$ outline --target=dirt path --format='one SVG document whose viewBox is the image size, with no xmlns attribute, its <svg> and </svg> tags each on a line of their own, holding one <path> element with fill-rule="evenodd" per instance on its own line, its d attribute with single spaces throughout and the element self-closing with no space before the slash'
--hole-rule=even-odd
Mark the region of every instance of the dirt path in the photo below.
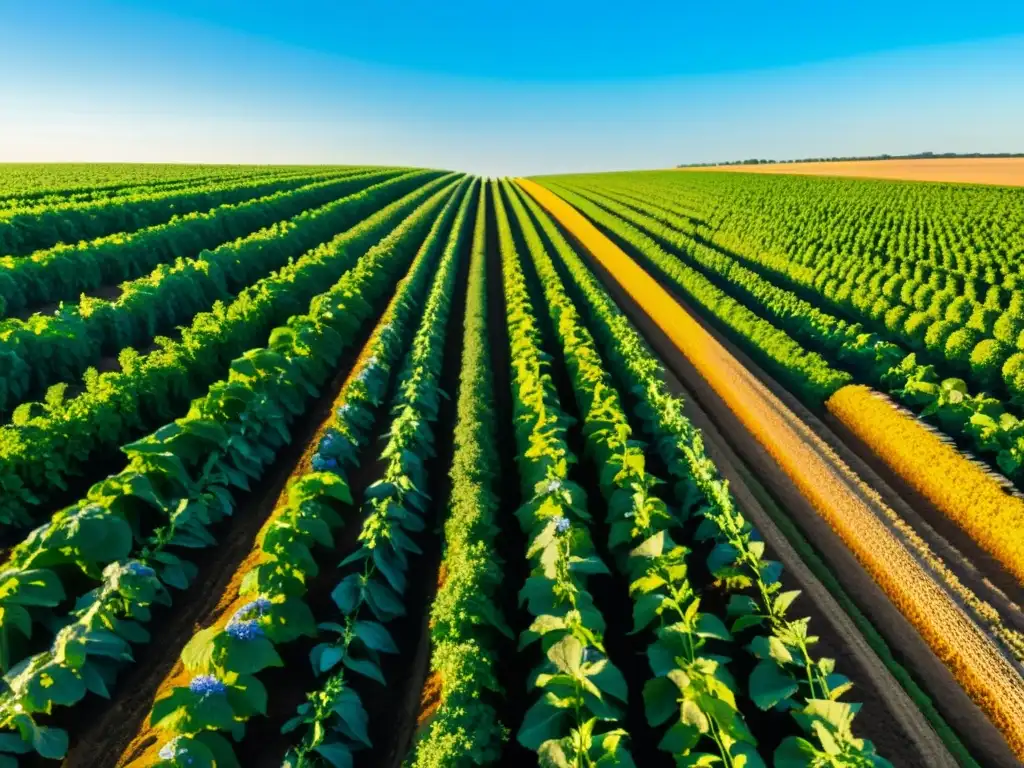
<svg viewBox="0 0 1024 768">
<path fill-rule="evenodd" d="M 845 554 L 847 562 L 835 562 L 850 582 L 859 576 L 859 590 L 877 591 L 876 581 L 945 662 L 1020 755 L 1024 753 L 1024 688 L 1018 675 L 986 635 L 935 582 L 882 522 L 884 503 L 819 436 L 703 328 L 669 293 L 579 214 L 560 200 L 542 190 L 533 196 L 584 244 L 597 261 L 615 274 L 615 279 L 664 333 L 674 349 L 674 367 L 779 498 L 809 526 L 817 526 L 814 542 L 839 534 L 845 545 L 828 556 Z M 958 687 L 938 659 L 928 654 L 918 634 L 897 613 L 883 596 L 877 603 L 877 614 L 887 614 L 887 625 L 879 627 L 891 642 L 915 650 L 915 670 L 926 672 L 930 690 L 939 698 L 956 697 Z M 990 738 L 992 727 L 981 718 L 970 716 L 978 710 L 969 704 L 944 713 L 971 734 L 990 765 L 1020 765 L 1000 737 Z M 533 194 L 539 187 L 529 182 L 520 182 Z M 850 561 L 851 550 L 861 565 Z"/>
</svg>

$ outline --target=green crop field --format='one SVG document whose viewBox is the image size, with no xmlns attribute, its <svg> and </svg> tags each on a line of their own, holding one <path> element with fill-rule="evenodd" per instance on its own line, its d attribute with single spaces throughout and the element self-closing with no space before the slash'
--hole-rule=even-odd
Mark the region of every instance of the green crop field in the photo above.
<svg viewBox="0 0 1024 768">
<path fill-rule="evenodd" d="M 1024 756 L 1024 190 L 1005 187 L 697 171 L 630 172 L 487 180 L 459 173 L 406 167 L 113 165 L 0 165 L 0 766 L 100 766 L 461 768 L 465 766 L 812 768 L 1015 766 Z"/>
</svg>

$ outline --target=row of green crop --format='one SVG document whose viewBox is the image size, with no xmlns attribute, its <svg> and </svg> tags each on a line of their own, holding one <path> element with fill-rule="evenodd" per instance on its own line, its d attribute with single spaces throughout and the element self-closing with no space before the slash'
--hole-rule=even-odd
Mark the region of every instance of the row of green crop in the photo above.
<svg viewBox="0 0 1024 768">
<path fill-rule="evenodd" d="M 320 625 L 333 638 L 316 646 L 309 657 L 317 675 L 328 675 L 282 730 L 297 735 L 282 765 L 288 768 L 312 768 L 325 762 L 337 768 L 352 765 L 352 753 L 371 744 L 364 729 L 354 728 L 353 721 L 366 722 L 365 710 L 356 706 L 360 676 L 387 685 L 381 666 L 381 655 L 399 651 L 386 626 L 407 612 L 402 598 L 408 587 L 409 563 L 424 552 L 417 542 L 434 523 L 426 465 L 434 455 L 434 426 L 438 420 L 443 393 L 440 386 L 451 307 L 476 195 L 471 192 L 463 201 L 409 353 L 399 375 L 391 407 L 392 420 L 379 459 L 384 466 L 379 478 L 365 491 L 358 547 L 340 563 L 340 578 L 331 596 L 340 614 L 339 621 Z"/>
<path fill-rule="evenodd" d="M 232 179 L 165 191 L 158 190 L 111 200 L 61 204 L 0 212 L 0 255 L 24 256 L 59 243 L 75 243 L 119 232 L 124 233 L 167 221 L 177 214 L 210 209 L 220 205 L 264 196 L 273 192 L 292 189 L 338 174 L 338 171 L 321 171 L 303 175 L 285 174 L 282 178 Z"/>
<path fill-rule="evenodd" d="M 3 199 L 14 198 L 30 199 L 58 195 L 66 196 L 79 193 L 112 191 L 127 188 L 187 182 L 191 179 L 212 179 L 219 176 L 232 177 L 247 175 L 254 177 L 290 172 L 309 172 L 326 169 L 300 166 L 238 165 L 99 163 L 0 163 L 0 195 Z"/>
<path fill-rule="evenodd" d="M 236 510 L 235 490 L 247 490 L 252 479 L 260 478 L 290 436 L 288 427 L 333 372 L 336 362 L 392 291 L 398 276 L 412 261 L 445 200 L 451 200 L 454 184 L 439 190 L 368 251 L 329 290 L 310 301 L 308 314 L 295 314 L 271 335 L 269 346 L 251 351 L 233 362 L 228 378 L 215 384 L 206 396 L 194 402 L 189 414 L 125 449 L 133 456 L 128 469 L 91 488 L 87 498 L 59 514 L 15 549 L 5 571 L 4 632 L 33 626 L 47 607 L 67 604 L 63 586 L 98 580 L 100 585 L 76 601 L 69 624 L 59 631 L 51 647 L 21 660 L 4 675 L 7 689 L 0 697 L 0 726 L 11 733 L 0 742 L 1 751 L 16 754 L 34 751 L 45 757 L 60 758 L 67 747 L 67 734 L 38 721 L 55 706 L 74 706 L 90 692 L 104 695 L 120 667 L 131 659 L 130 644 L 149 640 L 145 627 L 151 603 L 170 594 L 164 587 L 186 588 L 197 570 L 175 550 L 211 547 L 217 543 L 209 528 Z M 211 692 L 197 684 L 195 693 Z"/>
<path fill-rule="evenodd" d="M 154 704 L 150 721 L 159 738 L 153 749 L 157 755 L 145 755 L 140 762 L 145 765 L 238 766 L 228 735 L 239 741 L 249 718 L 266 712 L 267 691 L 258 677 L 267 667 L 283 665 L 278 651 L 301 637 L 332 636 L 340 624 L 317 620 L 304 599 L 310 581 L 321 573 L 317 562 L 336 553 L 333 532 L 353 523 L 354 499 L 346 476 L 355 468 L 373 432 L 375 413 L 388 393 L 406 351 L 430 329 L 443 332 L 445 318 L 437 316 L 444 296 L 450 291 L 472 194 L 455 194 L 437 218 L 406 277 L 402 281 L 334 403 L 334 416 L 322 432 L 306 471 L 294 481 L 261 538 L 259 563 L 245 575 L 232 607 L 215 624 L 195 634 L 182 651 L 181 660 L 190 684 L 169 688 Z M 333 650 L 329 641 L 315 646 L 312 659 L 314 671 L 319 674 L 343 664 L 343 668 L 366 674 L 382 653 L 392 652 L 396 647 L 380 617 L 347 621 L 347 646 Z M 340 718 L 346 732 L 359 744 L 368 744 L 367 715 L 355 686 L 340 683 L 332 684 L 330 702 L 320 697 L 299 711 L 302 716 L 318 710 L 327 725 L 331 717 Z M 341 748 L 327 726 L 319 743 L 309 745 L 309 753 L 331 760 Z M 378 576 L 378 581 L 363 584 L 376 605 L 399 599 L 387 594 L 394 586 Z M 390 558 L 383 548 L 374 551 L 374 558 Z M 426 313 L 417 333 L 417 319 Z M 364 540 L 360 552 L 373 544 Z M 379 671 L 370 677 L 382 680 Z M 330 570 L 323 577 L 336 578 Z"/>
<path fill-rule="evenodd" d="M 634 765 L 622 724 L 628 684 L 608 656 L 602 639 L 607 624 L 587 585 L 591 575 L 609 573 L 597 552 L 590 530 L 592 521 L 583 489 L 569 479 L 570 466 L 577 461 L 565 439 L 571 417 L 562 410 L 543 348 L 540 328 L 528 291 L 500 190 L 495 184 L 493 199 L 502 263 L 511 366 L 513 414 L 523 506 L 515 514 L 529 542 L 526 554 L 532 568 L 519 597 L 534 622 L 520 635 L 520 653 L 539 645 L 543 660 L 527 682 L 533 702 L 519 726 L 517 739 L 523 746 L 538 753 L 541 765 Z"/>
<path fill-rule="evenodd" d="M 496 600 L 503 576 L 496 545 L 499 532 L 499 465 L 490 352 L 488 348 L 486 281 L 486 185 L 482 185 L 469 269 L 460 378 L 448 514 L 443 529 L 443 578 L 430 611 L 431 672 L 440 678 L 437 704 L 406 762 L 408 768 L 461 768 L 498 762 L 506 732 L 495 705 L 501 694 L 497 676 L 499 660 L 495 655 L 500 635 L 512 636 Z"/>
<path fill-rule="evenodd" d="M 229 300 L 238 291 L 271 270 L 282 267 L 295 252 L 305 250 L 373 212 L 372 204 L 382 189 L 402 188 L 403 180 L 384 181 L 388 176 L 370 173 L 331 183 L 319 193 L 330 196 L 328 203 L 248 235 L 240 242 L 230 237 L 211 251 L 203 250 L 194 258 L 180 258 L 157 266 L 154 272 L 121 285 L 121 294 L 114 300 L 84 297 L 78 304 L 63 306 L 53 314 L 35 314 L 25 321 L 13 318 L 0 321 L 0 353 L 10 365 L 0 375 L 0 413 L 5 412 L 31 393 L 38 393 L 54 382 L 74 380 L 103 355 L 114 355 L 127 346 L 144 347 L 159 333 L 164 333 L 209 307 L 217 300 Z M 353 206 L 350 197 L 369 189 L 369 195 L 354 199 L 363 201 L 363 206 Z M 243 245 L 259 244 L 259 251 L 242 250 Z M 305 248 L 295 245 L 300 235 Z"/>
<path fill-rule="evenodd" d="M 515 192 L 506 187 L 533 263 L 565 362 L 582 422 L 586 454 L 599 481 L 609 524 L 608 548 L 622 577 L 628 581 L 634 616 L 633 633 L 641 633 L 651 641 L 647 652 L 652 674 L 644 686 L 645 708 L 652 727 L 667 727 L 659 746 L 670 753 L 679 764 L 694 764 L 700 759 L 725 765 L 763 766 L 755 739 L 737 705 L 737 686 L 721 651 L 729 649 L 731 635 L 720 617 L 700 609 L 701 597 L 688 575 L 687 560 L 691 550 L 672 539 L 684 521 L 656 493 L 662 482 L 647 470 L 643 444 L 631 438 L 631 427 L 617 391 L 592 338 L 567 293 L 532 221 Z"/>
<path fill-rule="evenodd" d="M 263 170 L 238 166 L 236 170 L 217 172 L 198 172 L 191 176 L 153 179 L 145 183 L 133 182 L 122 182 L 78 189 L 58 190 L 37 189 L 0 198 L 0 210 L 7 211 L 30 208 L 49 207 L 61 204 L 94 201 L 106 201 L 138 194 L 179 189 L 189 186 L 197 186 L 216 181 L 228 181 L 236 179 L 254 180 L 263 177 L 283 178 L 289 175 L 309 175 L 309 169 L 271 169 Z"/>
<path fill-rule="evenodd" d="M 701 435 L 683 415 L 683 403 L 667 390 L 662 365 L 544 212 L 524 195 L 524 201 L 558 258 L 558 263 L 536 248 L 538 269 L 555 311 L 574 316 L 574 303 L 586 317 L 593 335 L 578 329 L 575 346 L 566 343 L 567 361 L 576 357 L 578 398 L 583 412 L 593 412 L 592 436 L 608 451 L 618 451 L 627 467 L 628 433 L 612 436 L 596 427 L 609 417 L 600 408 L 610 402 L 621 415 L 621 400 L 589 394 L 603 378 L 609 392 L 630 392 L 635 418 L 672 477 L 674 514 L 698 519 L 696 544 L 710 545 L 707 571 L 729 594 L 727 613 L 733 624 L 727 629 L 717 617 L 699 612 L 700 601 L 685 582 L 685 547 L 675 547 L 666 529 L 683 521 L 635 511 L 630 521 L 649 519 L 649 529 L 635 528 L 612 546 L 621 552 L 638 537 L 644 542 L 629 553 L 625 566 L 632 575 L 631 591 L 642 593 L 636 615 L 649 622 L 681 607 L 685 619 L 663 626 L 649 656 L 656 677 L 644 688 L 648 717 L 656 725 L 678 716 L 661 745 L 673 751 L 692 750 L 705 739 L 716 745 L 723 765 L 752 765 L 756 755 L 731 702 L 738 689 L 723 672 L 726 661 L 714 653 L 709 664 L 698 653 L 703 640 L 746 640 L 744 650 L 758 659 L 743 692 L 758 708 L 790 712 L 803 736 L 787 736 L 775 752 L 776 768 L 815 765 L 887 765 L 870 742 L 854 737 L 850 724 L 859 706 L 839 699 L 852 686 L 836 671 L 833 659 L 815 657 L 808 619 L 787 616 L 799 592 L 783 590 L 781 564 L 764 558 L 765 544 L 740 511 L 715 465 L 706 455 Z M 595 343 L 602 347 L 613 376 L 603 376 Z M 571 289 L 571 297 L 557 294 L 563 276 Z M 618 478 L 602 476 L 611 493 Z M 591 374 L 583 373 L 583 361 L 589 358 Z M 617 515 L 612 496 L 609 505 L 610 515 Z M 691 665 L 675 671 L 682 660 Z M 618 415 L 615 423 L 629 425 Z M 695 707 L 706 713 L 698 718 Z M 643 466 L 634 460 L 634 471 Z"/>
<path fill-rule="evenodd" d="M 356 172 L 247 200 L 175 216 L 168 222 L 143 228 L 131 233 L 117 233 L 89 241 L 58 245 L 23 258 L 0 257 L 0 316 L 52 303 L 76 300 L 82 292 L 91 291 L 139 277 L 160 264 L 174 261 L 176 257 L 193 258 L 202 251 L 250 234 L 313 208 L 324 205 L 353 189 L 352 181 L 364 177 L 382 180 L 398 175 L 399 171 L 382 170 Z"/>
<path fill-rule="evenodd" d="M 75 477 L 87 472 L 96 457 L 177 414 L 179 408 L 220 376 L 230 360 L 248 349 L 263 343 L 269 330 L 301 311 L 309 299 L 352 265 L 358 255 L 449 179 L 445 176 L 423 184 L 427 176 L 393 180 L 374 201 L 375 205 L 394 200 L 343 233 L 303 253 L 329 233 L 302 221 L 317 232 L 312 238 L 305 237 L 306 226 L 289 228 L 289 236 L 275 237 L 276 230 L 264 232 L 259 238 L 234 242 L 240 260 L 267 248 L 285 247 L 297 260 L 242 291 L 228 306 L 217 302 L 211 311 L 197 315 L 178 341 L 157 338 L 157 349 L 144 355 L 126 348 L 119 357 L 121 371 L 99 374 L 93 369 L 84 375 L 85 392 L 65 401 L 63 387 L 52 387 L 47 403 L 35 406 L 14 424 L 0 427 L 0 522 L 24 524 L 34 519 L 50 500 Z M 368 190 L 348 198 L 346 204 L 364 209 L 370 195 Z M 394 198 L 412 188 L 404 198 Z"/>
</svg>

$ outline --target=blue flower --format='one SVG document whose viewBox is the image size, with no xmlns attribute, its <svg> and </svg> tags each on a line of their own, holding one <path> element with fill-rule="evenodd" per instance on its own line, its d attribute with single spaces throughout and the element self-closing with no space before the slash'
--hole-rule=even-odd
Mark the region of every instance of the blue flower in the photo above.
<svg viewBox="0 0 1024 768">
<path fill-rule="evenodd" d="M 239 621 L 235 621 L 233 617 L 226 627 L 226 631 L 229 636 L 237 640 L 248 641 L 264 636 L 264 629 L 259 625 L 256 619 L 250 619 Z"/>
<path fill-rule="evenodd" d="M 586 647 L 583 652 L 583 661 L 587 663 L 597 661 L 603 658 L 603 654 L 598 649 L 591 647 Z"/>
<path fill-rule="evenodd" d="M 571 525 L 570 521 L 566 517 L 559 515 L 554 518 L 556 531 L 560 534 L 566 532 L 570 529 Z"/>
<path fill-rule="evenodd" d="M 338 468 L 338 463 L 336 459 L 332 458 L 326 458 L 318 453 L 313 455 L 311 463 L 314 471 L 324 471 Z"/>
<path fill-rule="evenodd" d="M 226 685 L 214 675 L 198 675 L 192 679 L 189 685 L 190 691 L 194 694 L 202 696 L 215 695 L 220 695 L 226 692 Z"/>
<path fill-rule="evenodd" d="M 271 601 L 267 598 L 263 596 L 259 596 L 254 600 L 241 606 L 233 615 L 228 624 L 238 624 L 248 620 L 262 617 L 271 609 L 272 605 Z"/>
<path fill-rule="evenodd" d="M 558 490 L 562 487 L 562 482 L 558 479 L 554 479 L 549 482 L 545 488 L 545 492 L 549 494 L 554 492 Z"/>
<path fill-rule="evenodd" d="M 134 576 L 145 577 L 152 577 L 156 575 L 154 569 L 137 561 L 131 561 L 124 566 L 124 571 Z"/>
</svg>

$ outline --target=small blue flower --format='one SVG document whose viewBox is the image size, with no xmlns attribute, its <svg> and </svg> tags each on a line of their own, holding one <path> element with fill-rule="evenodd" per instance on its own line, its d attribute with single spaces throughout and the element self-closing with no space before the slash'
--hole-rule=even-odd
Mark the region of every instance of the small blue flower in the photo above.
<svg viewBox="0 0 1024 768">
<path fill-rule="evenodd" d="M 603 655 L 598 649 L 591 647 L 586 647 L 583 652 L 583 661 L 588 663 L 597 661 L 604 657 Z"/>
<path fill-rule="evenodd" d="M 228 624 L 237 624 L 248 620 L 262 617 L 271 609 L 272 605 L 271 601 L 267 598 L 263 596 L 259 596 L 254 600 L 241 606 L 233 615 Z"/>
<path fill-rule="evenodd" d="M 264 636 L 264 630 L 258 623 L 256 619 L 249 619 L 235 622 L 233 618 L 226 627 L 226 631 L 229 636 L 237 640 L 244 641 L 249 641 Z"/>
<path fill-rule="evenodd" d="M 270 610 L 272 604 L 269 598 L 262 596 L 258 596 L 251 604 L 261 615 Z"/>
<path fill-rule="evenodd" d="M 338 463 L 336 459 L 332 458 L 325 458 L 318 453 L 313 455 L 311 463 L 314 471 L 325 471 L 335 469 L 338 467 Z"/>
<path fill-rule="evenodd" d="M 154 569 L 137 561 L 131 561 L 124 566 L 124 571 L 134 576 L 144 577 L 148 578 L 156 575 Z"/>
<path fill-rule="evenodd" d="M 570 529 L 571 525 L 570 521 L 566 517 L 559 515 L 554 518 L 555 524 L 556 532 L 560 534 L 565 533 Z"/>
<path fill-rule="evenodd" d="M 192 679 L 189 685 L 190 691 L 194 694 L 202 696 L 215 695 L 220 695 L 226 692 L 226 685 L 214 675 L 198 675 Z"/>
<path fill-rule="evenodd" d="M 560 489 L 562 486 L 561 480 L 555 479 L 549 482 L 545 488 L 545 492 L 549 494 L 553 493 Z"/>
</svg>

